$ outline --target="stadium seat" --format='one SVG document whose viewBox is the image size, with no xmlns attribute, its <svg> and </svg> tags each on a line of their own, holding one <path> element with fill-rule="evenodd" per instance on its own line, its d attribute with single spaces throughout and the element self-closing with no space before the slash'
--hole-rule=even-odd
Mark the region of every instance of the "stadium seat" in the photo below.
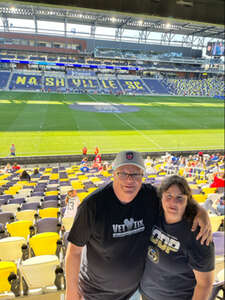
<svg viewBox="0 0 225 300">
<path fill-rule="evenodd" d="M 70 230 L 72 226 L 74 221 L 74 217 L 63 217 L 62 220 L 62 224 L 65 230 L 66 231 L 70 231 Z"/>
<path fill-rule="evenodd" d="M 13 272 L 13 274 L 17 274 L 17 267 L 15 263 L 14 262 L 6 261 L 0 261 L 0 279 L 1 277 L 0 284 L 0 299 L 2 298 L 1 295 L 1 293 L 3 297 L 5 296 L 6 298 L 4 299 L 10 299 L 9 297 L 7 298 L 6 294 L 6 292 L 8 296 L 8 294 L 11 290 L 11 286 L 8 280 L 8 278 Z"/>
<path fill-rule="evenodd" d="M 6 238 L 0 239 L 0 260 L 7 261 L 12 261 L 16 262 L 22 259 L 23 252 L 22 251 L 22 246 L 25 245 L 26 245 L 26 240 L 22 237 L 4 237 Z"/>
<path fill-rule="evenodd" d="M 40 207 L 40 203 L 38 202 L 30 202 L 26 203 L 23 203 L 20 208 L 20 210 L 38 210 Z"/>
<path fill-rule="evenodd" d="M 39 233 L 33 236 L 29 239 L 29 245 L 31 253 L 32 256 L 47 255 L 54 255 L 56 254 L 57 246 L 57 241 L 60 240 L 59 234 L 55 232 L 45 232 L 43 233 Z"/>
<path fill-rule="evenodd" d="M 222 269 L 216 274 L 216 278 L 214 283 L 213 285 L 213 289 L 210 297 L 209 300 L 224 300 L 225 292 L 225 280 L 224 276 L 225 269 Z"/>
<path fill-rule="evenodd" d="M 218 256 L 223 255 L 224 257 L 225 251 L 224 247 L 225 249 L 224 242 L 225 236 L 224 231 L 217 231 L 213 233 L 213 240 L 215 247 L 215 255 Z"/>
<path fill-rule="evenodd" d="M 16 213 L 16 219 L 19 221 L 25 220 L 26 221 L 31 221 L 33 223 L 35 220 L 35 214 L 37 214 L 37 211 L 35 210 L 22 210 L 17 212 Z"/>
<path fill-rule="evenodd" d="M 60 205 L 58 201 L 59 200 L 47 200 L 49 201 L 44 201 L 41 203 L 41 207 L 42 209 L 50 207 L 58 208 Z"/>
<path fill-rule="evenodd" d="M 224 219 L 224 216 L 209 215 L 212 228 L 212 232 L 214 232 L 218 231 L 219 228 L 221 224 Z"/>
<path fill-rule="evenodd" d="M 20 206 L 20 204 L 12 203 L 14 204 L 9 204 L 3 205 L 1 206 L 2 212 L 12 212 L 16 213 L 17 210 Z"/>
<path fill-rule="evenodd" d="M 23 289 L 24 295 L 28 295 L 31 290 L 36 289 L 40 289 L 42 293 L 46 292 L 48 287 L 57 287 L 58 290 L 64 288 L 65 284 L 64 282 L 61 286 L 61 280 L 57 280 L 57 276 L 61 274 L 63 278 L 63 270 L 59 266 L 59 260 L 57 256 L 53 255 L 43 255 L 39 256 L 36 256 L 28 259 L 22 262 L 20 268 L 21 273 L 23 280 Z"/>
<path fill-rule="evenodd" d="M 12 212 L 0 212 L 0 223 L 5 225 L 7 223 L 13 222 L 15 219 L 15 214 Z"/>
<path fill-rule="evenodd" d="M 17 221 L 10 223 L 6 224 L 6 226 L 7 230 L 11 237 L 24 237 L 26 240 L 30 233 L 30 229 L 29 229 L 33 224 L 33 222 L 32 221 L 24 220 L 20 220 L 22 221 Z"/>
<path fill-rule="evenodd" d="M 39 220 L 38 220 L 35 226 L 36 228 L 36 233 L 51 232 L 55 232 L 59 233 L 60 229 L 61 229 L 61 225 L 58 220 L 57 218 L 43 218 Z"/>
<path fill-rule="evenodd" d="M 59 210 L 60 212 L 59 208 L 51 207 L 47 207 L 49 208 L 39 209 L 39 214 L 40 218 L 57 218 L 58 216 Z"/>
<path fill-rule="evenodd" d="M 193 199 L 195 200 L 199 203 L 204 203 L 207 197 L 207 195 L 199 194 L 193 194 Z"/>
</svg>

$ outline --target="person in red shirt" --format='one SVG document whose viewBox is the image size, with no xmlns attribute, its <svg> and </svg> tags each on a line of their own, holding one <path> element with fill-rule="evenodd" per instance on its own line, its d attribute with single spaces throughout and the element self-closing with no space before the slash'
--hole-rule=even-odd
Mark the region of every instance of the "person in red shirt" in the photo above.
<svg viewBox="0 0 225 300">
<path fill-rule="evenodd" d="M 100 153 L 96 155 L 94 161 L 97 163 L 101 163 L 102 160 L 101 155 Z"/>
<path fill-rule="evenodd" d="M 83 155 L 85 155 L 86 157 L 87 153 L 87 147 L 85 145 L 82 150 Z"/>
<path fill-rule="evenodd" d="M 212 183 L 210 186 L 211 187 L 219 188 L 220 187 L 225 187 L 225 176 L 224 172 L 220 172 L 216 174 Z"/>
<path fill-rule="evenodd" d="M 15 171 L 20 170 L 20 166 L 15 162 L 12 167 L 12 170 Z"/>
</svg>

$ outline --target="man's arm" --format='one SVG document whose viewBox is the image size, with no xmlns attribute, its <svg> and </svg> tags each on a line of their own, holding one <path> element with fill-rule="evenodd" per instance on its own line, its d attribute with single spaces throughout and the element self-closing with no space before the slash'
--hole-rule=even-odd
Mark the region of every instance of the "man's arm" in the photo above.
<svg viewBox="0 0 225 300">
<path fill-rule="evenodd" d="M 210 219 L 207 211 L 202 207 L 195 201 L 193 200 L 196 205 L 198 210 L 196 215 L 193 221 L 192 227 L 192 231 L 195 231 L 199 225 L 200 229 L 200 230 L 196 238 L 198 241 L 201 237 L 201 244 L 205 244 L 203 243 L 206 242 L 207 247 L 212 240 L 212 229 Z"/>
<path fill-rule="evenodd" d="M 81 259 L 81 255 L 83 247 L 79 247 L 69 242 L 68 244 L 65 261 L 66 279 L 66 300 L 81 300 L 83 299 L 81 295 L 80 294 L 78 284 L 78 279 L 80 268 Z"/>
<path fill-rule="evenodd" d="M 214 271 L 206 272 L 201 272 L 194 270 L 193 270 L 196 280 L 196 284 L 193 295 L 192 300 L 208 300 L 211 292 L 212 291 L 212 287 L 214 280 Z"/>
</svg>

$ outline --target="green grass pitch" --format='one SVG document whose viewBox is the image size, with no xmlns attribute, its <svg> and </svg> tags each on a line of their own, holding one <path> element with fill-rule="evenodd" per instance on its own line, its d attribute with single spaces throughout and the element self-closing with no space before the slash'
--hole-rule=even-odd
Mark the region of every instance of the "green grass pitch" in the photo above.
<svg viewBox="0 0 225 300">
<path fill-rule="evenodd" d="M 13 142 L 16 147 L 16 154 L 20 156 L 41 155 L 81 154 L 81 148 L 86 145 L 89 153 L 93 153 L 95 146 L 98 145 L 102 153 L 114 153 L 126 149 L 145 151 L 201 150 L 224 149 L 224 101 L 211 98 L 142 96 L 84 95 L 45 93 L 17 92 L 6 92 L 0 91 L 0 156 L 5 157 L 9 155 L 9 147 Z M 85 112 L 71 109 L 69 105 L 76 102 L 104 102 L 139 106 L 139 112 L 122 113 Z"/>
</svg>

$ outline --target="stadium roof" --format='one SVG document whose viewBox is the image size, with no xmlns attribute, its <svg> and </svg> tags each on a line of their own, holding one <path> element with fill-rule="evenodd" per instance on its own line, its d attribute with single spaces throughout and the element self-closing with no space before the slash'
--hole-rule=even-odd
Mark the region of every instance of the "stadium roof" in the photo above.
<svg viewBox="0 0 225 300">
<path fill-rule="evenodd" d="M 0 16 L 6 18 L 21 18 L 61 22 L 87 25 L 111 27 L 115 27 L 119 29 L 134 29 L 145 32 L 161 32 L 169 34 L 181 34 L 189 36 L 204 37 L 215 39 L 224 39 L 224 0 L 129 0 L 118 1 L 112 0 L 97 0 L 93 1 L 89 0 L 64 0 L 64 6 L 58 6 L 62 2 L 57 0 L 49 1 L 45 0 L 39 1 L 9 1 L 5 2 L 0 0 Z"/>
</svg>

